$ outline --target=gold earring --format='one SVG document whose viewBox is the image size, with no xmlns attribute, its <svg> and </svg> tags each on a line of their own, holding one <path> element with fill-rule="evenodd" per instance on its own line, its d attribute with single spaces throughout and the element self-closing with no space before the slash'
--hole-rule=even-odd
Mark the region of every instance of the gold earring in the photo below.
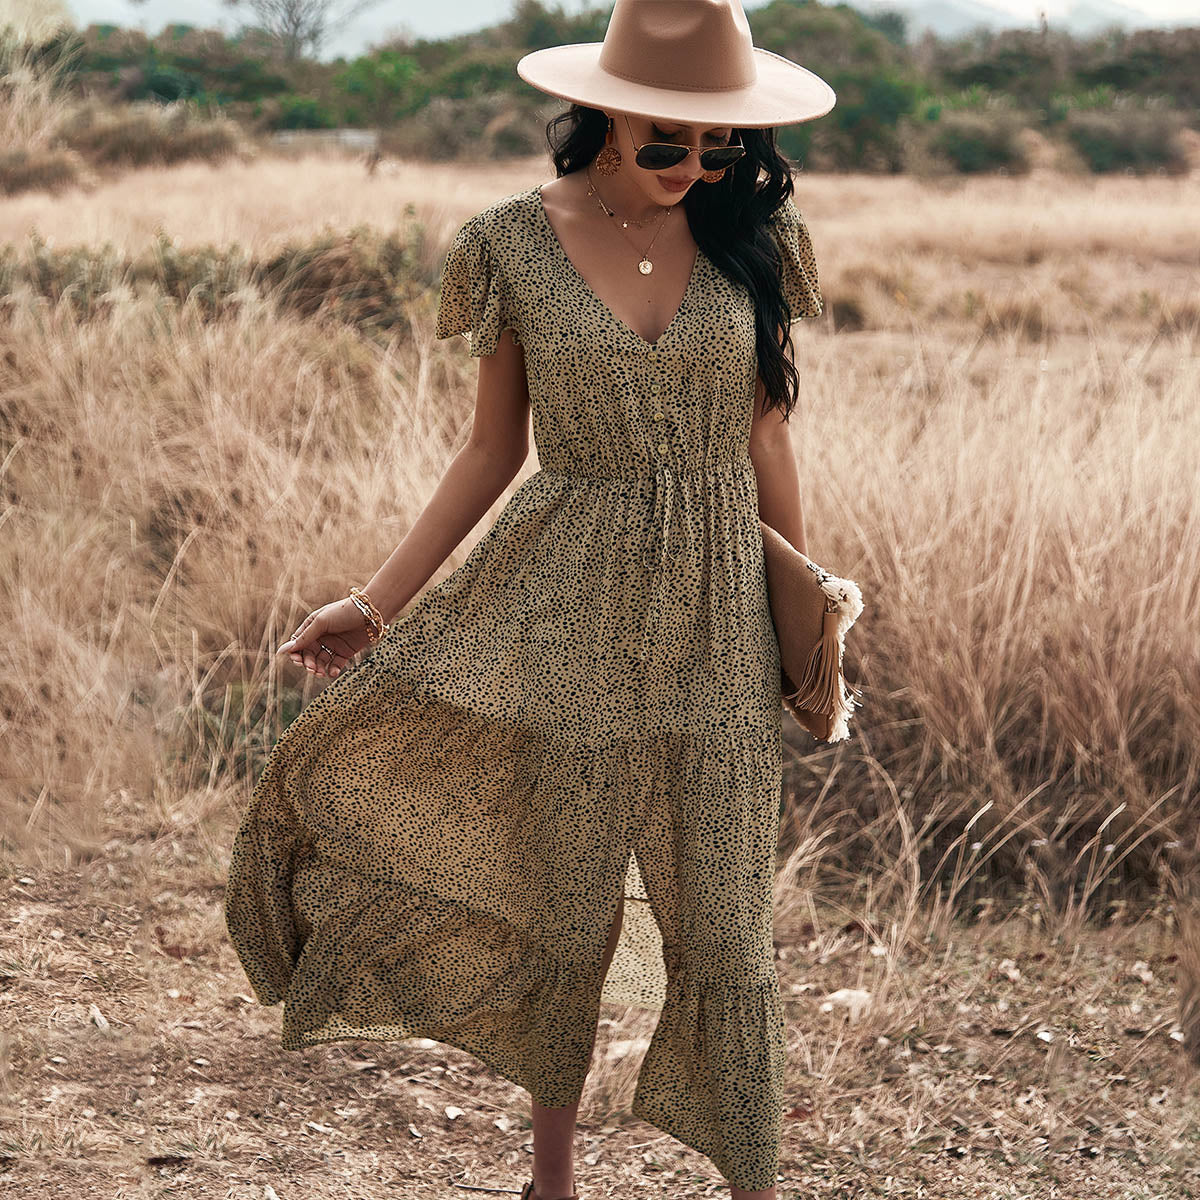
<svg viewBox="0 0 1200 1200">
<path fill-rule="evenodd" d="M 723 168 L 713 171 L 703 171 L 701 178 L 708 183 L 714 183 L 719 181 L 723 178 L 727 168 Z"/>
<path fill-rule="evenodd" d="M 612 144 L 613 120 L 610 116 L 605 137 L 605 145 L 597 155 L 595 161 L 596 171 L 603 176 L 612 176 L 618 172 L 622 163 L 622 155 L 618 147 Z"/>
</svg>

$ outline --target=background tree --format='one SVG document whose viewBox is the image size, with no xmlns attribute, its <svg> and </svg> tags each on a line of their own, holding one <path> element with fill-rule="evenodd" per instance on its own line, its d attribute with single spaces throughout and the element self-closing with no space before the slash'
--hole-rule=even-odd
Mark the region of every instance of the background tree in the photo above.
<svg viewBox="0 0 1200 1200">
<path fill-rule="evenodd" d="M 306 52 L 315 56 L 324 42 L 331 27 L 342 28 L 367 9 L 377 4 L 380 0 L 352 0 L 344 4 L 336 4 L 331 0 L 223 0 L 227 7 L 236 9 L 247 8 L 252 12 L 259 26 L 278 39 L 286 62 L 294 62 Z"/>
<path fill-rule="evenodd" d="M 368 123 L 382 130 L 414 112 L 429 97 L 420 84 L 421 75 L 418 63 L 411 57 L 392 50 L 380 50 L 373 54 L 356 59 L 337 73 L 333 82 L 348 98 L 347 120 Z"/>
<path fill-rule="evenodd" d="M 341 28 L 381 0 L 352 0 L 348 3 L 335 4 L 333 0 L 222 0 L 227 7 L 239 10 L 248 9 L 259 27 L 277 41 L 285 62 L 295 62 L 307 53 L 316 56 L 331 28 Z M 135 4 L 144 4 L 147 0 L 130 0 Z"/>
</svg>

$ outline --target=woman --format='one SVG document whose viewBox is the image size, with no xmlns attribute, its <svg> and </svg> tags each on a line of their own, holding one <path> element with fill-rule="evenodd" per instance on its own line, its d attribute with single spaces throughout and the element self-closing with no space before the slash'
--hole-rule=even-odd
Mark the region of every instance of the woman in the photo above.
<svg viewBox="0 0 1200 1200">
<path fill-rule="evenodd" d="M 435 336 L 465 335 L 480 365 L 474 429 L 418 521 L 364 589 L 311 613 L 280 650 L 314 673 L 335 679 L 283 733 L 258 784 L 234 844 L 225 906 L 228 929 L 259 1000 L 285 1003 L 284 1049 L 348 1038 L 430 1037 L 469 1051 L 532 1095 L 535 1163 L 522 1200 L 574 1197 L 572 1139 L 602 998 L 662 1009 L 639 1072 L 632 1112 L 710 1157 L 738 1200 L 776 1197 L 785 1042 L 772 942 L 772 890 L 781 783 L 779 654 L 767 603 L 759 516 L 805 550 L 799 483 L 786 425 L 799 380 L 785 350 L 790 322 L 822 312 L 815 262 L 773 127 L 828 112 L 834 94 L 806 70 L 754 46 L 737 0 L 617 0 L 604 43 L 542 49 L 517 64 L 528 83 L 575 103 L 551 124 L 557 179 L 498 200 L 460 226 L 445 262 Z M 526 458 L 530 415 L 540 462 L 462 566 L 391 623 L 513 479 Z"/>
</svg>

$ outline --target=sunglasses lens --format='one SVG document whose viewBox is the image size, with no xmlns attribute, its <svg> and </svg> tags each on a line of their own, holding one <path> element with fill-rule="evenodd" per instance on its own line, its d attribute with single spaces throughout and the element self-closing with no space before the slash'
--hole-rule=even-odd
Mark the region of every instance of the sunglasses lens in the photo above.
<svg viewBox="0 0 1200 1200">
<path fill-rule="evenodd" d="M 676 165 L 687 157 L 689 151 L 688 147 L 662 143 L 650 143 L 642 146 L 636 155 L 636 162 L 639 167 L 653 171 L 664 170 Z"/>
<path fill-rule="evenodd" d="M 743 146 L 730 146 L 710 149 L 703 152 L 700 157 L 701 166 L 706 170 L 717 170 L 730 166 L 741 158 L 745 152 Z"/>
</svg>

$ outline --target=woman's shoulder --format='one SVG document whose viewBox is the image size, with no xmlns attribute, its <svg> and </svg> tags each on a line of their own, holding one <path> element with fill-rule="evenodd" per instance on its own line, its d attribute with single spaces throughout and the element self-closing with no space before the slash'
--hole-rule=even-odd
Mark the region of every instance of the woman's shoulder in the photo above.
<svg viewBox="0 0 1200 1200">
<path fill-rule="evenodd" d="M 481 238 L 492 250 L 503 251 L 527 226 L 533 213 L 532 204 L 539 203 L 538 188 L 534 187 L 510 193 L 495 200 L 463 221 L 462 231 L 470 235 Z"/>
<path fill-rule="evenodd" d="M 770 224 L 779 246 L 783 286 L 791 307 L 793 320 L 803 317 L 813 317 L 822 315 L 823 304 L 815 255 L 806 224 L 791 194 L 787 194 L 771 215 Z"/>
<path fill-rule="evenodd" d="M 772 213 L 769 219 L 771 224 L 780 230 L 795 229 L 804 224 L 803 218 L 796 204 L 792 194 L 787 194 Z"/>
</svg>

